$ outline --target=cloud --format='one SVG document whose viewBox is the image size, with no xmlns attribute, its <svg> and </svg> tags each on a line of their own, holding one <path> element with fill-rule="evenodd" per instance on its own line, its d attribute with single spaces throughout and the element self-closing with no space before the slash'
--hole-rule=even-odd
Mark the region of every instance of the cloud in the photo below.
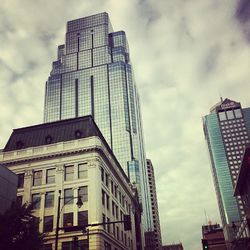
<svg viewBox="0 0 250 250">
<path fill-rule="evenodd" d="M 42 123 L 45 82 L 51 69 L 51 64 L 56 58 L 57 46 L 64 43 L 66 27 L 66 22 L 73 19 L 105 11 L 109 13 L 114 30 L 124 30 L 127 34 L 136 81 L 140 93 L 146 152 L 148 157 L 152 160 L 155 170 L 163 243 L 177 242 L 181 240 L 187 250 L 200 249 L 201 227 L 205 222 L 204 209 L 213 222 L 220 222 L 207 152 L 202 129 L 202 116 L 208 113 L 211 106 L 218 102 L 220 95 L 241 102 L 244 108 L 250 105 L 248 92 L 250 47 L 247 38 L 249 34 L 248 1 L 242 1 L 238 4 L 224 0 L 185 1 L 181 0 L 169 1 L 138 0 L 120 1 L 113 0 L 73 1 L 23 0 L 25 1 L 3 0 L 0 7 L 0 41 L 1 45 L 0 62 L 0 108 L 0 144 L 4 146 L 13 128 Z"/>
</svg>

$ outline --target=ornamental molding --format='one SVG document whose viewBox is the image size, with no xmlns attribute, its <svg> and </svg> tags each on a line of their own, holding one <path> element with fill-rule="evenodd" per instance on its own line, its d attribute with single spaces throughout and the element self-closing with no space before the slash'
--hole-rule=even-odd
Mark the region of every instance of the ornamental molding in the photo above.
<svg viewBox="0 0 250 250">
<path fill-rule="evenodd" d="M 29 178 L 33 176 L 33 170 L 32 170 L 28 169 L 30 170 L 25 170 L 24 174 L 25 172 L 25 178 Z"/>
</svg>

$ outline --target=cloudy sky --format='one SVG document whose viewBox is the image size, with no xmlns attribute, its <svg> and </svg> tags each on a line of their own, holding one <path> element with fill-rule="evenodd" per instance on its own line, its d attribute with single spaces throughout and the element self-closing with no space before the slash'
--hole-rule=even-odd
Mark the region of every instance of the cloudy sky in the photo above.
<svg viewBox="0 0 250 250">
<path fill-rule="evenodd" d="M 147 157 L 151 158 L 155 169 L 163 244 L 182 241 L 186 250 L 200 249 L 201 227 L 205 222 L 205 210 L 208 217 L 212 222 L 220 222 L 207 152 L 202 129 L 202 116 L 207 114 L 211 106 L 218 102 L 220 96 L 242 102 L 243 107 L 250 106 L 249 89 L 250 67 L 250 6 L 249 1 L 217 0 L 129 0 L 125 1 L 109 0 L 51 0 L 2 0 L 0 8 L 0 119 L 0 148 L 4 146 L 13 128 L 41 123 L 43 118 L 44 92 L 45 82 L 51 69 L 51 62 L 56 59 L 56 46 L 65 42 L 66 21 L 104 11 L 109 13 L 114 30 L 123 30 L 127 33 L 136 80 L 140 93 Z"/>
</svg>

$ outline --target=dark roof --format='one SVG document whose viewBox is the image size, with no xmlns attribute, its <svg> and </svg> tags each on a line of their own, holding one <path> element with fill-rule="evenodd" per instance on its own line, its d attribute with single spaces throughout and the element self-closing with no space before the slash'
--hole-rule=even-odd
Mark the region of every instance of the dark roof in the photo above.
<svg viewBox="0 0 250 250">
<path fill-rule="evenodd" d="M 97 126 L 93 120 L 92 116 L 86 116 L 84 117 L 76 118 L 47 123 L 26 127 L 22 128 L 14 129 L 3 151 L 6 152 L 10 151 L 23 149 L 31 147 L 35 147 L 45 145 L 66 141 L 70 141 L 75 139 L 86 138 L 92 136 L 97 136 L 101 138 L 106 145 L 106 142 Z"/>
<path fill-rule="evenodd" d="M 250 144 L 247 144 L 243 155 L 240 169 L 237 180 L 234 193 L 234 196 L 241 195 L 242 193 L 242 189 L 245 183 L 248 181 L 246 177 L 247 177 L 248 171 L 250 171 Z"/>
<path fill-rule="evenodd" d="M 120 164 L 116 158 L 113 152 L 106 141 L 91 115 L 82 117 L 63 120 L 47 123 L 26 127 L 22 128 L 14 129 L 3 151 L 5 152 L 46 145 L 51 144 L 79 139 L 84 138 L 95 136 L 99 137 L 106 148 L 113 158 L 120 171 L 125 179 L 129 184 L 129 179 L 122 168 Z"/>
</svg>

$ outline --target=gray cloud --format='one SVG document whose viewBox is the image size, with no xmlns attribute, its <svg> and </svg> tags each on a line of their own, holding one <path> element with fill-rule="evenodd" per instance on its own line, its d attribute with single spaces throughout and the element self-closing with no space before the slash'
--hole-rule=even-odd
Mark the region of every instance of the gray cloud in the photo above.
<svg viewBox="0 0 250 250">
<path fill-rule="evenodd" d="M 201 225 L 205 223 L 204 208 L 213 222 L 220 222 L 202 128 L 202 115 L 207 114 L 211 106 L 218 102 L 220 95 L 242 102 L 243 107 L 250 106 L 248 91 L 250 56 L 250 48 L 245 36 L 245 29 L 249 30 L 248 20 L 244 21 L 247 1 L 242 9 L 232 1 L 223 0 L 187 1 L 180 0 L 170 1 L 137 0 L 123 1 L 110 0 L 80 1 L 53 1 L 43 0 L 35 1 L 27 0 L 21 1 L 3 0 L 0 7 L 0 41 L 1 45 L 0 62 L 0 120 L 0 142 L 3 148 L 12 129 L 42 122 L 44 85 L 51 69 L 51 63 L 56 59 L 57 45 L 64 43 L 66 26 L 66 21 L 104 11 L 108 12 L 115 30 L 125 30 L 128 37 L 136 81 L 141 95 L 141 102 L 147 157 L 151 158 L 155 168 L 163 241 L 165 243 L 182 241 L 186 250 L 200 249 Z"/>
</svg>

